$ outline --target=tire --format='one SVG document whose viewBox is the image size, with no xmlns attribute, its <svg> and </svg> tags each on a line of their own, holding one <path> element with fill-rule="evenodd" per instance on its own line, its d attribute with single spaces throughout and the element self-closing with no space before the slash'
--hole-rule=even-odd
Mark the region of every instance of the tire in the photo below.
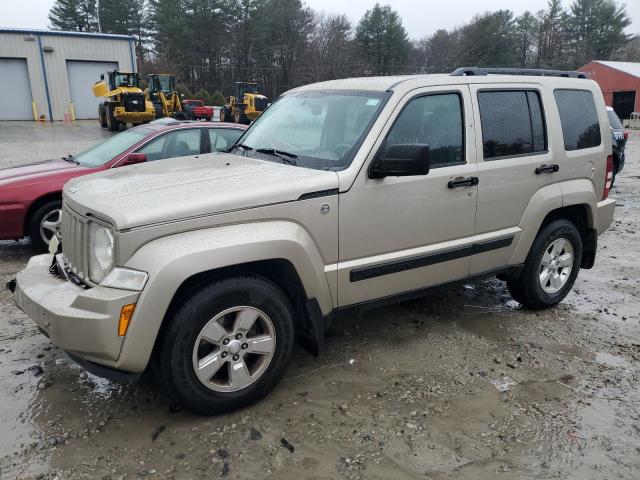
<svg viewBox="0 0 640 480">
<path fill-rule="evenodd" d="M 155 117 L 155 119 L 163 118 L 163 109 L 161 105 L 156 103 L 152 105 L 154 105 Z"/>
<path fill-rule="evenodd" d="M 107 106 L 107 112 L 106 117 L 107 123 L 107 127 L 109 131 L 119 131 L 120 126 L 120 122 L 118 122 L 114 116 L 113 109 L 111 106 Z"/>
<path fill-rule="evenodd" d="M 102 128 L 107 128 L 106 111 L 104 104 L 100 104 L 98 108 L 99 122 Z"/>
<path fill-rule="evenodd" d="M 610 189 L 614 189 L 613 188 L 615 184 L 616 177 L 618 173 L 619 167 L 619 162 L 614 156 L 614 162 L 613 167 L 611 184 Z"/>
<path fill-rule="evenodd" d="M 41 251 L 47 251 L 49 243 L 49 239 L 53 236 L 54 231 L 60 232 L 59 225 L 62 200 L 54 200 L 44 204 L 34 211 L 29 220 L 29 232 L 34 250 Z M 53 230 L 46 228 L 41 229 L 43 222 L 50 222 L 54 223 L 58 222 L 58 230 Z M 52 224 L 52 228 L 56 227 Z"/>
<path fill-rule="evenodd" d="M 247 406 L 266 396 L 284 375 L 292 355 L 295 337 L 295 328 L 291 303 L 279 287 L 264 278 L 255 276 L 244 276 L 226 279 L 195 290 L 188 295 L 168 321 L 160 340 L 157 356 L 159 379 L 170 395 L 186 410 L 201 415 L 219 414 Z M 248 313 L 246 317 L 258 315 L 251 328 L 245 335 L 249 342 L 255 338 L 251 332 L 264 339 L 270 335 L 275 341 L 266 344 L 272 353 L 257 355 L 252 353 L 244 336 L 237 341 L 235 330 L 242 315 L 235 310 L 239 308 Z M 215 369 L 200 374 L 201 380 L 196 373 L 197 362 L 202 362 L 204 358 L 215 358 L 215 363 L 211 360 L 199 369 L 203 371 L 213 364 Z M 200 337 L 204 327 L 208 327 L 209 337 L 217 337 L 215 345 Z M 246 372 L 247 376 L 240 375 L 232 376 L 233 371 Z M 231 365 L 245 367 L 231 369 Z M 246 383 L 253 373 L 255 378 Z"/>
<path fill-rule="evenodd" d="M 534 310 L 538 310 L 551 307 L 562 301 L 570 291 L 579 272 L 582 259 L 582 242 L 580 234 L 575 225 L 567 220 L 555 220 L 543 228 L 539 233 L 532 246 L 522 271 L 516 279 L 508 281 L 507 285 L 512 297 L 527 308 Z M 545 268 L 542 264 L 543 260 L 550 263 L 547 269 L 548 276 L 541 277 Z M 563 266 L 563 257 L 568 264 Z"/>
</svg>

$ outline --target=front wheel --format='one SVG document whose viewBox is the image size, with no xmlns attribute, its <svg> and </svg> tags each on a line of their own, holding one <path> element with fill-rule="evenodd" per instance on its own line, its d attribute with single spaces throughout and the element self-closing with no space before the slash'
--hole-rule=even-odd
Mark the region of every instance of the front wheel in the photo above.
<svg viewBox="0 0 640 480">
<path fill-rule="evenodd" d="M 249 276 L 226 279 L 192 292 L 170 319 L 161 339 L 157 360 L 159 364 L 158 372 L 161 381 L 184 408 L 194 413 L 205 415 L 222 413 L 248 405 L 264 397 L 284 375 L 292 354 L 295 336 L 293 310 L 289 300 L 279 287 L 262 277 Z"/>
<path fill-rule="evenodd" d="M 53 200 L 39 207 L 33 214 L 30 219 L 29 227 L 29 231 L 32 243 L 34 249 L 40 251 L 46 251 L 50 241 L 53 236 L 60 238 L 61 230 L 61 212 L 62 204 L 61 200 Z"/>
<path fill-rule="evenodd" d="M 547 308 L 555 305 L 562 301 L 570 291 L 578 274 L 582 259 L 582 243 L 580 234 L 575 225 L 567 220 L 557 220 L 550 223 L 540 231 L 532 246 L 522 271 L 517 278 L 507 282 L 508 288 L 513 298 L 528 308 L 536 310 Z"/>
</svg>

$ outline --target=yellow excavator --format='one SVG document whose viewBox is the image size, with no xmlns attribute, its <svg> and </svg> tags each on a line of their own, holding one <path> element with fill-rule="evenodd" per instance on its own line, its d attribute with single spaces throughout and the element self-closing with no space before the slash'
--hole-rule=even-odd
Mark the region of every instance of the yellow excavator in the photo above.
<svg viewBox="0 0 640 480">
<path fill-rule="evenodd" d="M 230 96 L 228 104 L 223 107 L 220 111 L 220 120 L 223 122 L 230 122 L 248 124 L 258 118 L 268 105 L 268 101 L 267 97 L 259 93 L 259 87 L 258 83 L 242 82 L 235 82 L 235 96 Z"/>
<path fill-rule="evenodd" d="M 139 87 L 139 73 L 112 71 L 101 75 L 100 80 L 93 85 L 92 90 L 95 97 L 104 97 L 105 101 L 99 104 L 98 112 L 100 125 L 112 131 L 118 131 L 121 124 L 128 124 L 137 125 L 151 121 L 155 118 L 155 110 L 152 102 L 146 101 L 144 92 Z"/>
<path fill-rule="evenodd" d="M 183 111 L 179 95 L 175 89 L 175 76 L 167 74 L 148 74 L 148 87 L 145 91 L 145 96 L 146 100 L 152 102 L 154 106 L 155 118 L 172 117 L 181 120 L 187 118 Z"/>
</svg>

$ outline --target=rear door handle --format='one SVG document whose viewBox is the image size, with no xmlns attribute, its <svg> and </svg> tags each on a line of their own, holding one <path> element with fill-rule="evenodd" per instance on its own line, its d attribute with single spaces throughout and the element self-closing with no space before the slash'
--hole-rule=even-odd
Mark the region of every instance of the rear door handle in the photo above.
<svg viewBox="0 0 640 480">
<path fill-rule="evenodd" d="M 448 188 L 452 189 L 459 187 L 469 187 L 473 186 L 478 185 L 479 181 L 479 177 L 475 177 L 458 177 L 448 182 Z"/>
<path fill-rule="evenodd" d="M 554 173 L 559 171 L 559 165 L 555 164 L 543 164 L 536 168 L 535 171 L 536 174 L 549 173 Z"/>
</svg>

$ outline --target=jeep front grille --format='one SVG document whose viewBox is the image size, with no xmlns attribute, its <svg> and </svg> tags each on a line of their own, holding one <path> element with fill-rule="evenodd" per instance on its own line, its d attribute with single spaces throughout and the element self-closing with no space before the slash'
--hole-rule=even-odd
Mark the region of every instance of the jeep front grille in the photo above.
<svg viewBox="0 0 640 480">
<path fill-rule="evenodd" d="M 88 220 L 74 212 L 65 204 L 63 204 L 62 223 L 62 236 L 61 240 L 63 253 L 66 265 L 72 273 L 85 282 L 88 277 L 88 271 L 86 250 L 88 229 L 87 226 Z"/>
</svg>

